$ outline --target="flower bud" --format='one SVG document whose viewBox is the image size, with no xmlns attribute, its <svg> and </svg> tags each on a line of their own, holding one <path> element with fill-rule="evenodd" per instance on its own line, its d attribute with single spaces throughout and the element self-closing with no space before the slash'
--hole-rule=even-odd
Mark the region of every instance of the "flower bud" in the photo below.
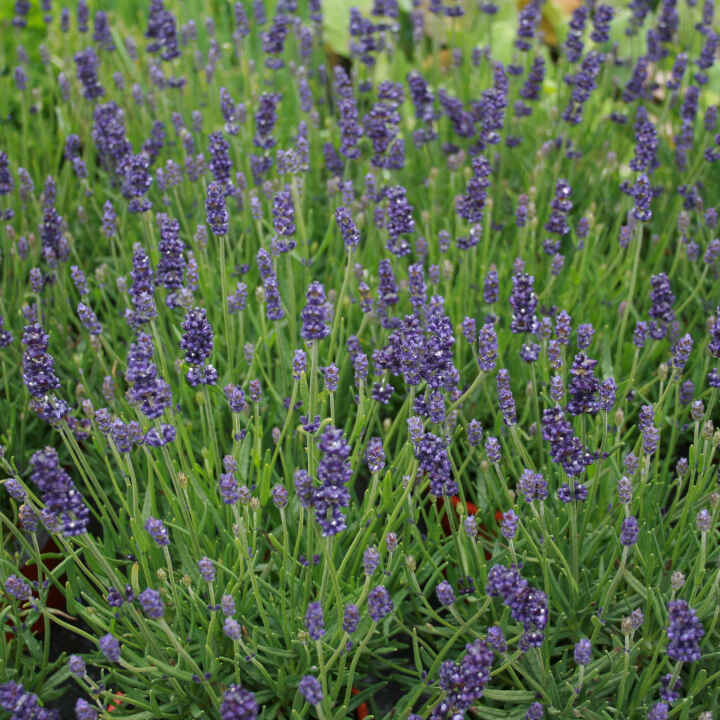
<svg viewBox="0 0 720 720">
<path fill-rule="evenodd" d="M 671 576 L 671 587 L 676 591 L 682 588 L 685 583 L 685 575 L 679 571 L 674 571 Z"/>
<path fill-rule="evenodd" d="M 713 422 L 709 418 L 704 424 L 702 430 L 702 435 L 704 439 L 708 440 L 712 440 L 714 435 L 714 426 Z"/>
</svg>

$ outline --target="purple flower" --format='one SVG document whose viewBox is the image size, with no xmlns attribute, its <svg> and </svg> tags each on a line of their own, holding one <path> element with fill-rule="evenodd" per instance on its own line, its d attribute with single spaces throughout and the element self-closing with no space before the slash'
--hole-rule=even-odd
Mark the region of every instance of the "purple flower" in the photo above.
<svg viewBox="0 0 720 720">
<path fill-rule="evenodd" d="M 288 503 L 288 491 L 283 485 L 277 484 L 272 487 L 272 497 L 274 505 L 278 508 L 282 509 L 286 507 Z"/>
<path fill-rule="evenodd" d="M 566 235 L 570 232 L 570 227 L 567 222 L 567 215 L 572 208 L 572 203 L 569 198 L 572 190 L 566 180 L 561 179 L 557 181 L 554 198 L 551 202 L 551 214 L 549 219 L 545 226 L 545 230 L 550 233 L 556 234 L 562 237 Z"/>
<path fill-rule="evenodd" d="M 145 196 L 151 187 L 153 179 L 149 171 L 150 159 L 147 153 L 143 151 L 136 155 L 125 156 L 121 170 L 123 178 L 122 183 L 122 195 L 129 200 L 128 208 L 131 213 L 142 213 L 151 209 L 152 203 Z"/>
<path fill-rule="evenodd" d="M 281 302 L 281 297 L 278 288 L 276 276 L 273 274 L 263 280 L 263 285 L 266 308 L 266 314 L 269 319 L 275 321 L 281 320 L 285 315 Z"/>
<path fill-rule="evenodd" d="M 225 190 L 222 183 L 214 181 L 208 185 L 205 205 L 207 217 L 207 223 L 214 234 L 219 236 L 226 235 L 228 231 L 229 215 L 226 206 Z"/>
<path fill-rule="evenodd" d="M 591 39 L 597 43 L 604 43 L 609 41 L 610 24 L 613 18 L 614 12 L 613 7 L 606 5 L 596 5 L 593 20 L 593 30 L 591 34 Z"/>
<path fill-rule="evenodd" d="M 562 409 L 557 407 L 544 409 L 542 417 L 542 427 L 543 439 L 550 444 L 550 454 L 553 461 L 559 463 L 567 474 L 571 476 L 579 475 L 583 470 L 597 459 L 597 454 L 591 452 L 585 448 L 580 440 L 575 435 L 571 425 L 565 418 Z"/>
<path fill-rule="evenodd" d="M 568 413 L 574 417 L 586 413 L 594 416 L 600 409 L 600 401 L 598 397 L 600 389 L 600 382 L 593 374 L 598 361 L 588 357 L 583 353 L 578 353 L 574 358 L 572 366 L 569 371 L 571 376 L 568 386 L 569 401 L 566 408 Z"/>
<path fill-rule="evenodd" d="M 652 218 L 652 212 L 650 209 L 650 202 L 653 196 L 651 187 L 647 176 L 643 173 L 637 177 L 634 185 L 629 192 L 635 201 L 632 218 L 640 222 L 649 222 Z"/>
<path fill-rule="evenodd" d="M 343 531 L 346 527 L 345 516 L 341 513 L 340 508 L 349 506 L 350 494 L 345 485 L 352 478 L 352 471 L 348 459 L 351 450 L 342 431 L 332 426 L 326 426 L 318 444 L 319 449 L 324 453 L 317 470 L 317 476 L 322 486 L 313 490 L 312 501 L 317 522 L 321 525 L 323 536 L 331 536 Z M 296 472 L 296 488 L 298 476 Z"/>
<path fill-rule="evenodd" d="M 668 716 L 669 710 L 668 704 L 664 702 L 656 702 L 653 706 L 648 713 L 647 720 L 667 720 Z"/>
<path fill-rule="evenodd" d="M 32 592 L 30 587 L 26 581 L 18 576 L 14 574 L 5 579 L 4 586 L 6 592 L 20 602 L 24 602 L 32 597 Z"/>
<path fill-rule="evenodd" d="M 323 700 L 323 694 L 320 682 L 313 675 L 305 675 L 300 681 L 298 688 L 300 692 L 308 703 L 311 705 L 319 705 Z"/>
<path fill-rule="evenodd" d="M 118 662 L 120 658 L 120 646 L 118 640 L 111 634 L 109 633 L 100 638 L 99 643 L 100 650 L 109 662 Z"/>
<path fill-rule="evenodd" d="M 224 188 L 230 183 L 230 178 L 232 167 L 232 162 L 229 155 L 229 144 L 220 131 L 215 131 L 210 134 L 209 139 L 209 149 L 210 159 L 209 166 L 215 180 L 218 183 Z"/>
<path fill-rule="evenodd" d="M 544 716 L 544 708 L 542 704 L 538 702 L 533 702 L 530 706 L 526 714 L 525 719 L 528 720 L 542 720 Z"/>
<path fill-rule="evenodd" d="M 93 48 L 88 48 L 75 54 L 74 59 L 77 69 L 77 76 L 83 87 L 83 94 L 85 98 L 92 100 L 105 94 L 104 88 L 99 84 L 97 74 L 100 62 L 98 56 Z"/>
<path fill-rule="evenodd" d="M 235 606 L 235 602 L 232 596 L 228 594 L 224 594 L 221 599 L 221 609 L 224 616 L 228 617 L 233 616 L 236 610 Z"/>
<path fill-rule="evenodd" d="M 533 472 L 532 470 L 526 468 L 521 475 L 518 481 L 518 488 L 527 502 L 532 502 L 536 500 L 542 501 L 546 499 L 548 495 L 547 483 L 544 479 L 542 474 Z"/>
<path fill-rule="evenodd" d="M 68 662 L 68 667 L 71 673 L 77 677 L 81 677 L 85 675 L 86 671 L 86 666 L 84 661 L 82 657 L 78 655 L 70 655 Z"/>
<path fill-rule="evenodd" d="M 508 540 L 514 539 L 517 531 L 519 520 L 514 511 L 511 509 L 504 513 L 503 514 L 503 519 L 501 525 L 501 531 L 503 536 Z"/>
<path fill-rule="evenodd" d="M 523 361 L 529 364 L 536 362 L 539 356 L 541 348 L 539 344 L 530 342 L 531 343 L 524 343 L 521 347 L 519 354 Z"/>
<path fill-rule="evenodd" d="M 78 698 L 75 707 L 75 715 L 78 720 L 97 720 L 98 716 L 98 710 L 92 707 L 87 701 L 82 698 Z"/>
<path fill-rule="evenodd" d="M 217 373 L 212 365 L 203 365 L 212 352 L 213 344 L 213 331 L 207 319 L 205 309 L 197 307 L 188 311 L 182 324 L 184 333 L 179 344 L 181 349 L 185 352 L 185 359 L 187 363 L 193 366 L 188 372 L 186 377 L 190 385 L 194 387 L 200 384 L 214 385 L 217 380 Z"/>
<path fill-rule="evenodd" d="M 651 173 L 658 165 L 657 157 L 658 139 L 656 130 L 648 116 L 647 111 L 643 105 L 639 105 L 637 110 L 636 121 L 634 128 L 636 144 L 635 149 L 635 156 L 630 162 L 630 168 L 637 172 L 644 172 Z"/>
<path fill-rule="evenodd" d="M 384 586 L 381 585 L 374 588 L 369 592 L 367 600 L 368 606 L 368 612 L 371 618 L 375 622 L 379 622 L 394 610 L 394 604 L 387 590 Z"/>
<path fill-rule="evenodd" d="M 38 487 L 42 494 L 42 499 L 46 506 L 44 512 L 46 519 L 52 519 L 52 524 L 67 537 L 75 536 L 86 532 L 89 522 L 89 509 L 67 472 L 60 466 L 57 452 L 50 446 L 33 454 L 30 461 L 32 469 L 31 480 Z"/>
<path fill-rule="evenodd" d="M 124 377 L 130 385 L 127 395 L 128 400 L 133 404 L 138 406 L 143 414 L 152 419 L 159 418 L 172 402 L 170 387 L 165 381 L 158 377 L 157 368 L 152 361 L 153 351 L 152 339 L 148 334 L 140 332 L 131 346 L 128 355 L 128 366 Z"/>
<path fill-rule="evenodd" d="M 164 605 L 160 593 L 154 590 L 148 588 L 138 595 L 138 600 L 146 616 L 150 618 L 157 619 L 161 618 L 164 614 Z"/>
<path fill-rule="evenodd" d="M 504 653 L 507 649 L 507 644 L 502 629 L 498 626 L 492 626 L 488 628 L 487 635 L 487 644 L 499 653 Z"/>
<path fill-rule="evenodd" d="M 579 349 L 586 349 L 591 344 L 594 333 L 594 329 L 592 324 L 580 324 L 577 329 L 577 343 Z"/>
<path fill-rule="evenodd" d="M 483 155 L 479 155 L 472 160 L 473 175 L 468 182 L 466 194 L 458 198 L 456 205 L 458 215 L 471 224 L 476 224 L 482 221 L 487 192 L 490 183 L 489 179 L 492 169 L 487 159 Z"/>
<path fill-rule="evenodd" d="M 614 404 L 616 399 L 616 393 L 617 387 L 614 378 L 610 377 L 603 381 L 600 385 L 599 391 L 600 403 L 600 407 L 607 412 L 609 412 Z"/>
<path fill-rule="evenodd" d="M 216 573 L 214 565 L 211 559 L 207 557 L 202 557 L 197 563 L 201 576 L 205 582 L 211 583 L 214 581 Z"/>
<path fill-rule="evenodd" d="M 579 71 L 573 75 L 568 77 L 567 81 L 572 87 L 570 100 L 568 106 L 563 110 L 562 117 L 564 121 L 570 124 L 577 125 L 581 123 L 583 115 L 583 109 L 592 92 L 597 86 L 596 79 L 602 68 L 606 56 L 602 53 L 595 51 L 589 51 L 583 59 Z"/>
<path fill-rule="evenodd" d="M 586 665 L 590 662 L 592 650 L 592 646 L 590 640 L 587 638 L 583 638 L 574 646 L 574 660 L 577 665 Z"/>
<path fill-rule="evenodd" d="M 337 390 L 339 379 L 339 370 L 335 364 L 332 362 L 329 366 L 320 368 L 323 374 L 325 389 L 329 392 L 336 392 Z"/>
<path fill-rule="evenodd" d="M 439 601 L 442 605 L 447 606 L 453 605 L 456 599 L 452 586 L 447 581 L 443 581 L 436 586 L 436 593 Z"/>
<path fill-rule="evenodd" d="M 620 503 L 627 505 L 632 501 L 633 491 L 632 481 L 628 477 L 624 476 L 618 480 L 617 492 Z"/>
<path fill-rule="evenodd" d="M 384 194 L 387 201 L 387 219 L 386 228 L 390 237 L 387 244 L 387 249 L 398 257 L 410 254 L 410 246 L 407 240 L 400 236 L 410 234 L 415 230 L 415 224 L 412 215 L 412 207 L 408 202 L 405 188 L 401 186 L 392 186 L 385 189 Z"/>
<path fill-rule="evenodd" d="M 632 516 L 628 516 L 623 522 L 620 537 L 621 544 L 628 547 L 634 545 L 637 540 L 639 532 L 639 526 L 636 518 Z"/>
<path fill-rule="evenodd" d="M 23 357 L 23 379 L 30 394 L 36 398 L 41 398 L 61 386 L 54 370 L 54 358 L 47 353 L 49 336 L 45 333 L 40 325 L 36 323 L 25 327 L 22 341 L 25 346 Z"/>
<path fill-rule="evenodd" d="M 339 206 L 335 212 L 335 218 L 340 230 L 345 246 L 349 249 L 357 247 L 360 241 L 360 234 L 356 226 L 348 209 L 343 206 Z"/>
<path fill-rule="evenodd" d="M 682 371 L 687 363 L 693 344 L 692 337 L 688 334 L 684 334 L 673 347 L 673 351 L 672 366 L 680 371 Z"/>
<path fill-rule="evenodd" d="M 493 660 L 493 654 L 486 641 L 478 639 L 471 644 L 466 645 L 465 654 L 460 662 L 449 660 L 442 663 L 439 673 L 438 684 L 446 693 L 445 697 L 433 710 L 430 716 L 433 720 L 447 717 L 447 712 L 452 712 L 452 717 L 464 717 L 466 712 L 482 696 L 485 687 L 490 680 L 490 670 Z"/>
<path fill-rule="evenodd" d="M 245 689 L 238 684 L 230 684 L 225 691 L 220 708 L 220 715 L 223 720 L 257 720 L 259 709 L 258 704 L 253 693 Z"/>
<path fill-rule="evenodd" d="M 160 255 L 156 271 L 156 282 L 171 291 L 179 290 L 184 284 L 183 280 L 186 263 L 183 252 L 185 247 L 179 236 L 180 227 L 177 220 L 166 215 L 158 214 L 158 220 L 160 228 L 160 240 L 158 244 Z M 174 291 L 167 296 L 168 306 L 172 307 L 176 305 Z"/>
<path fill-rule="evenodd" d="M 499 463 L 501 459 L 501 449 L 499 441 L 496 437 L 488 436 L 485 442 L 485 450 L 488 460 L 492 463 Z"/>
<path fill-rule="evenodd" d="M 490 372 L 495 369 L 497 358 L 498 343 L 494 323 L 486 322 L 479 331 L 478 338 L 478 364 L 483 372 Z"/>
<path fill-rule="evenodd" d="M 25 490 L 15 478 L 9 478 L 4 481 L 3 485 L 10 496 L 20 503 L 24 502 L 26 495 Z"/>
<path fill-rule="evenodd" d="M 322 605 L 318 602 L 310 602 L 305 615 L 305 626 L 311 639 L 317 641 L 325 634 L 325 630 Z"/>
<path fill-rule="evenodd" d="M 233 294 L 227 297 L 227 304 L 228 312 L 232 314 L 237 313 L 245 309 L 247 305 L 247 299 L 248 295 L 246 282 L 238 282 L 235 290 Z"/>
<path fill-rule="evenodd" d="M 505 369 L 499 369 L 496 380 L 497 384 L 497 394 L 499 407 L 506 425 L 511 426 L 516 424 L 516 412 L 515 403 L 510 386 L 510 381 L 509 372 Z"/>
<path fill-rule="evenodd" d="M 485 303 L 492 304 L 496 302 L 498 298 L 498 277 L 496 267 L 491 266 L 484 281 L 483 290 L 483 299 Z"/>
<path fill-rule="evenodd" d="M 385 466 L 385 457 L 383 449 L 382 440 L 380 437 L 372 437 L 368 442 L 365 458 L 371 473 L 380 473 Z"/>
<path fill-rule="evenodd" d="M 274 254 L 292 251 L 296 244 L 293 237 L 296 231 L 295 218 L 295 211 L 291 194 L 288 190 L 283 190 L 274 194 L 272 211 L 273 217 L 273 226 L 278 236 L 273 241 L 273 246 Z"/>
<path fill-rule="evenodd" d="M 263 51 L 269 55 L 265 60 L 265 66 L 270 69 L 277 70 L 284 66 L 284 61 L 278 56 L 282 54 L 290 23 L 290 18 L 279 12 L 274 18 L 271 26 L 268 31 L 262 33 L 262 37 Z"/>
<path fill-rule="evenodd" d="M 482 438 L 483 429 L 481 424 L 477 419 L 472 419 L 469 423 L 467 429 L 467 436 L 468 442 L 471 447 L 476 447 L 480 445 Z"/>
<path fill-rule="evenodd" d="M 11 681 L 0 685 L 0 708 L 12 714 L 11 720 L 59 720 L 60 716 L 57 711 L 40 708 L 38 696 L 25 690 L 22 684 L 18 684 Z"/>
<path fill-rule="evenodd" d="M 170 542 L 168 532 L 162 521 L 151 516 L 149 516 L 144 526 L 147 531 L 159 546 L 169 546 Z"/>
<path fill-rule="evenodd" d="M 541 4 L 540 0 L 532 0 L 522 8 L 518 15 L 518 20 L 517 35 L 514 46 L 523 52 L 530 50 L 531 44 L 529 41 L 535 37 L 535 30 L 541 18 Z"/>
<path fill-rule="evenodd" d="M 360 613 L 358 607 L 350 602 L 344 607 L 343 629 L 346 633 L 351 634 L 357 629 L 360 621 Z"/>
<path fill-rule="evenodd" d="M 415 455 L 418 461 L 418 473 L 430 477 L 430 493 L 438 497 L 445 495 L 453 495 L 457 493 L 457 484 L 452 476 L 452 470 L 448 454 L 448 445 L 447 440 L 429 432 L 421 433 L 414 445 Z"/>
<path fill-rule="evenodd" d="M 534 278 L 526 273 L 518 272 L 513 277 L 513 290 L 509 300 L 511 306 L 513 310 L 511 325 L 511 329 L 513 333 L 528 333 L 532 332 L 536 320 L 535 311 L 538 301 L 533 289 Z"/>
<path fill-rule="evenodd" d="M 518 569 L 513 566 L 507 568 L 500 565 L 494 565 L 488 575 L 487 592 L 490 597 L 502 596 L 504 604 L 510 608 L 512 618 L 523 625 L 526 631 L 531 633 L 531 637 L 527 638 L 531 646 L 538 646 L 542 643 L 543 633 L 548 617 L 547 598 L 543 592 L 530 586 L 528 582 L 520 576 Z"/>
<path fill-rule="evenodd" d="M 242 629 L 239 623 L 232 617 L 226 616 L 223 626 L 223 632 L 230 640 L 236 641 L 240 639 L 242 635 Z"/>
<path fill-rule="evenodd" d="M 380 558 L 379 552 L 375 546 L 370 546 L 363 552 L 363 566 L 365 575 L 369 576 L 373 575 L 379 566 Z"/>
<path fill-rule="evenodd" d="M 327 323 L 330 321 L 330 311 L 326 298 L 324 289 L 321 283 L 314 281 L 309 285 L 306 295 L 306 306 L 301 312 L 301 316 L 303 323 L 301 330 L 301 337 L 305 340 L 309 342 L 322 339 L 328 336 L 330 332 L 330 328 Z"/>
<path fill-rule="evenodd" d="M 294 352 L 292 364 L 292 372 L 294 380 L 299 381 L 302 375 L 306 370 L 307 363 L 306 354 L 303 350 L 298 349 Z"/>
</svg>

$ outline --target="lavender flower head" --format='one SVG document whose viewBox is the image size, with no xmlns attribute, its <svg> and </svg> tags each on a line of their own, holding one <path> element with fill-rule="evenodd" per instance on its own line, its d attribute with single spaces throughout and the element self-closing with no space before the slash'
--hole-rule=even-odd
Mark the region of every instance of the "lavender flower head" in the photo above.
<svg viewBox="0 0 720 720">
<path fill-rule="evenodd" d="M 528 333 L 532 332 L 536 320 L 535 311 L 538 301 L 533 289 L 534 278 L 528 274 L 519 272 L 513 276 L 513 290 L 509 300 L 511 306 L 513 310 L 511 325 L 511 329 L 513 333 Z"/>
<path fill-rule="evenodd" d="M 374 588 L 369 592 L 367 600 L 368 606 L 368 612 L 371 618 L 375 622 L 379 622 L 394 610 L 394 604 L 386 588 L 382 585 Z"/>
<path fill-rule="evenodd" d="M 439 601 L 442 605 L 447 606 L 453 605 L 456 599 L 452 586 L 447 581 L 443 581 L 436 586 L 436 593 Z"/>
<path fill-rule="evenodd" d="M 299 691 L 310 705 L 319 705 L 323 700 L 323 694 L 320 682 L 313 675 L 306 675 L 301 680 L 298 687 Z"/>
<path fill-rule="evenodd" d="M 346 527 L 345 516 L 341 513 L 340 508 L 349 506 L 350 494 L 345 485 L 352 477 L 352 471 L 348 459 L 351 449 L 345 438 L 343 431 L 327 425 L 318 443 L 319 449 L 325 454 L 318 464 L 317 475 L 322 485 L 312 491 L 312 502 L 317 522 L 321 525 L 323 536 L 331 536 L 343 531 Z"/>
<path fill-rule="evenodd" d="M 259 706 L 253 693 L 245 689 L 240 684 L 230 684 L 225 691 L 220 708 L 220 715 L 223 720 L 257 720 L 259 710 Z"/>
<path fill-rule="evenodd" d="M 320 602 L 312 602 L 308 605 L 305 617 L 305 626 L 311 639 L 315 641 L 319 640 L 325 634 L 325 630 L 322 606 Z"/>
<path fill-rule="evenodd" d="M 167 529 L 162 522 L 162 521 L 151 516 L 149 516 L 145 524 L 145 529 L 151 536 L 159 546 L 169 546 L 170 541 Z"/>
<path fill-rule="evenodd" d="M 693 662 L 699 660 L 701 656 L 699 641 L 704 636 L 705 632 L 695 612 L 685 600 L 675 600 L 668 603 L 669 623 L 667 630 L 668 639 L 667 654 L 671 660 L 685 662 Z"/>
<path fill-rule="evenodd" d="M 574 659 L 576 664 L 581 665 L 586 665 L 590 662 L 592 650 L 592 646 L 590 640 L 587 638 L 583 638 L 574 646 Z"/>
<path fill-rule="evenodd" d="M 223 185 L 220 182 L 214 181 L 208 185 L 205 205 L 207 216 L 207 223 L 214 234 L 220 236 L 226 235 L 228 231 L 229 218 L 229 214 L 226 208 L 226 197 Z"/>
<path fill-rule="evenodd" d="M 309 285 L 306 295 L 306 306 L 301 312 L 301 316 L 303 323 L 301 331 L 301 337 L 305 340 L 309 342 L 322 339 L 328 336 L 330 332 L 330 328 L 327 323 L 330 321 L 330 313 L 323 286 L 320 282 L 314 281 Z"/>
<path fill-rule="evenodd" d="M 164 605 L 160 593 L 154 590 L 148 588 L 138 595 L 138 600 L 146 616 L 150 618 L 157 619 L 161 618 L 164 614 Z"/>
<path fill-rule="evenodd" d="M 100 650 L 109 662 L 118 662 L 120 658 L 120 646 L 118 640 L 111 634 L 109 633 L 100 638 L 99 643 Z"/>
<path fill-rule="evenodd" d="M 206 316 L 206 311 L 202 308 L 197 307 L 188 311 L 182 324 L 182 328 L 184 332 L 180 342 L 180 347 L 185 353 L 185 361 L 192 366 L 188 371 L 186 377 L 190 385 L 194 387 L 202 384 L 213 385 L 217 383 L 217 372 L 212 365 L 204 364 L 212 352 L 214 335 Z"/>
<path fill-rule="evenodd" d="M 32 469 L 30 479 L 40 489 L 45 507 L 43 514 L 44 519 L 51 523 L 54 531 L 61 531 L 67 537 L 79 535 L 87 531 L 89 520 L 89 510 L 69 475 L 60 465 L 57 452 L 51 446 L 32 454 L 30 462 Z"/>
</svg>

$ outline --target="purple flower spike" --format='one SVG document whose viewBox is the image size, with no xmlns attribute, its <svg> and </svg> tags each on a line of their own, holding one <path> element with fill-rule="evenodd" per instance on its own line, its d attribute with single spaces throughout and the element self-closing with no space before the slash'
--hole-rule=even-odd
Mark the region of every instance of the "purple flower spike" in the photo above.
<svg viewBox="0 0 720 720">
<path fill-rule="evenodd" d="M 321 283 L 314 281 L 309 285 L 306 295 L 306 306 L 301 312 L 301 316 L 303 323 L 301 331 L 301 336 L 305 341 L 319 340 L 328 336 L 330 332 L 330 328 L 327 323 L 330 321 L 330 311 L 326 298 L 324 289 Z"/>
<path fill-rule="evenodd" d="M 253 693 L 243 688 L 238 684 L 230 684 L 224 694 L 220 709 L 220 715 L 223 720 L 257 720 L 259 709 L 258 704 Z"/>
<path fill-rule="evenodd" d="M 319 705 L 323 700 L 323 691 L 320 683 L 314 676 L 306 675 L 301 680 L 298 687 L 299 691 L 310 705 Z"/>
</svg>

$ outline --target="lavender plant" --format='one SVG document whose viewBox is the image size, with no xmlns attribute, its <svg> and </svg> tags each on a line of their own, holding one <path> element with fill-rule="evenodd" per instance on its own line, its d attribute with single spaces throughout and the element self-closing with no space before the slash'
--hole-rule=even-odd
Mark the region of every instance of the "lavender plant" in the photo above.
<svg viewBox="0 0 720 720">
<path fill-rule="evenodd" d="M 76 718 L 90 718 L 425 718 L 710 718 L 720 707 L 720 580 L 717 401 L 720 349 L 717 92 L 718 23 L 711 0 L 580 4 L 553 38 L 543 37 L 545 2 L 374 2 L 343 11 L 342 3 L 282 0 L 207 5 L 154 0 L 100 11 L 79 0 L 71 9 L 18 1 L 0 20 L 4 38 L 0 138 L 0 366 L 0 468 L 0 718 L 58 718 L 70 695 Z M 341 14 L 348 63 L 325 53 Z"/>
</svg>

